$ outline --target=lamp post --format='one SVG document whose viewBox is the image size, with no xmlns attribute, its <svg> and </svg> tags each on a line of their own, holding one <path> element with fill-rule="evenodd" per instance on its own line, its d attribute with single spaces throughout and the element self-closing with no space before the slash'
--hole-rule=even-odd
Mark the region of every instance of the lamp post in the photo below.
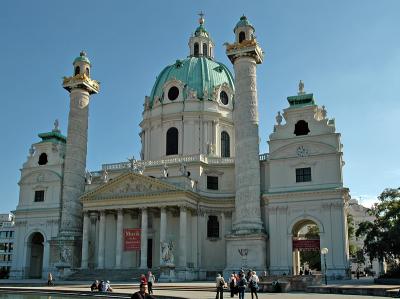
<svg viewBox="0 0 400 299">
<path fill-rule="evenodd" d="M 323 254 L 324 260 L 324 267 L 325 281 L 325 285 L 327 285 L 327 272 L 326 259 L 326 255 L 328 252 L 329 251 L 328 248 L 324 247 L 326 248 L 322 248 L 321 251 L 322 256 Z"/>
</svg>

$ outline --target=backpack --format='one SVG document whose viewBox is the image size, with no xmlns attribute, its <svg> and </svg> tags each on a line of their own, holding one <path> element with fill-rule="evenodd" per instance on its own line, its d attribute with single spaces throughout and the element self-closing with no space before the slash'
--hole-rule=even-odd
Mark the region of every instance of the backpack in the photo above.
<svg viewBox="0 0 400 299">
<path fill-rule="evenodd" d="M 224 286 L 224 281 L 222 280 L 219 281 L 219 286 L 222 287 Z"/>
</svg>

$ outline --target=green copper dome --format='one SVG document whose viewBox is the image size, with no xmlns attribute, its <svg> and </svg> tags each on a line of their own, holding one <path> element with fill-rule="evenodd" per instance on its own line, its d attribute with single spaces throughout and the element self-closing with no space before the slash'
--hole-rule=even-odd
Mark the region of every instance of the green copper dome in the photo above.
<svg viewBox="0 0 400 299">
<path fill-rule="evenodd" d="M 183 97 L 186 98 L 189 91 L 194 90 L 197 94 L 197 98 L 204 100 L 204 99 L 211 100 L 214 88 L 225 83 L 234 91 L 234 82 L 232 74 L 224 64 L 214 61 L 206 57 L 190 57 L 183 60 L 177 60 L 175 64 L 165 67 L 157 78 L 150 95 L 150 106 L 153 107 L 155 96 L 162 101 L 163 93 L 163 87 L 169 80 L 179 80 L 184 84 Z"/>
<path fill-rule="evenodd" d="M 255 30 L 252 24 L 248 21 L 247 17 L 243 15 L 240 19 L 238 23 L 236 25 L 234 29 L 234 31 L 239 27 L 250 26 L 255 32 Z"/>
<path fill-rule="evenodd" d="M 79 61 L 82 61 L 88 63 L 89 65 L 91 64 L 90 61 L 86 55 L 86 54 L 83 50 L 81 53 L 80 51 L 80 56 L 79 56 L 76 58 L 75 59 L 73 63 L 74 64 Z"/>
</svg>

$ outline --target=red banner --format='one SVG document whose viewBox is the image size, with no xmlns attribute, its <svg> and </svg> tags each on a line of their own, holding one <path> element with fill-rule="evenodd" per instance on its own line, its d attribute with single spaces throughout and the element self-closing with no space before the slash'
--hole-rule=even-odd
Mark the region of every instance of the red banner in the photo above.
<svg viewBox="0 0 400 299">
<path fill-rule="evenodd" d="M 320 240 L 318 239 L 307 239 L 305 240 L 293 240 L 293 250 L 297 249 L 301 251 L 319 251 L 320 249 Z"/>
<path fill-rule="evenodd" d="M 141 247 L 141 229 L 123 229 L 124 239 L 124 251 L 134 251 L 132 250 L 140 251 Z"/>
</svg>

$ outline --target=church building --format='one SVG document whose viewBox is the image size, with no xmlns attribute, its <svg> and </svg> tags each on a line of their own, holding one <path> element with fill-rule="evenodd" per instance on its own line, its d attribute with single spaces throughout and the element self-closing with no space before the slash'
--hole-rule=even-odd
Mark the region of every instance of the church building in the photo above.
<svg viewBox="0 0 400 299">
<path fill-rule="evenodd" d="M 57 120 L 52 131 L 39 134 L 40 140 L 31 146 L 28 157 L 21 170 L 19 202 L 15 212 L 15 246 L 11 278 L 46 278 L 49 271 L 63 278 L 76 272 L 103 269 L 158 270 L 163 281 L 207 279 L 222 271 L 225 275 L 242 268 L 277 274 L 297 275 L 301 271 L 300 252 L 305 249 L 323 251 L 328 276 L 344 276 L 349 266 L 346 212 L 350 191 L 343 186 L 342 168 L 344 164 L 340 133 L 336 132 L 334 119 L 328 118 L 325 107 L 317 105 L 314 95 L 304 91 L 304 84 L 300 80 L 298 94 L 287 97 L 287 106 L 277 114 L 273 132 L 258 132 L 257 66 L 264 61 L 264 53 L 255 37 L 255 27 L 243 15 L 234 28 L 234 42 L 226 45 L 226 54 L 233 65 L 234 72 L 214 58 L 214 45 L 201 14 L 198 26 L 189 39 L 189 55 L 165 67 L 159 74 L 149 95 L 144 98 L 140 137 L 141 145 L 140 158 L 112 164 L 103 164 L 98 171 L 87 171 L 86 166 L 90 99 L 100 91 L 99 81 L 92 79 L 91 62 L 84 51 L 74 60 L 72 76 L 63 78 L 62 86 L 71 95 L 67 136 L 60 133 Z M 316 227 L 319 236 L 312 240 L 304 240 L 302 231 L 309 225 Z M 269 133 L 269 154 L 259 154 L 259 139 Z"/>
</svg>

